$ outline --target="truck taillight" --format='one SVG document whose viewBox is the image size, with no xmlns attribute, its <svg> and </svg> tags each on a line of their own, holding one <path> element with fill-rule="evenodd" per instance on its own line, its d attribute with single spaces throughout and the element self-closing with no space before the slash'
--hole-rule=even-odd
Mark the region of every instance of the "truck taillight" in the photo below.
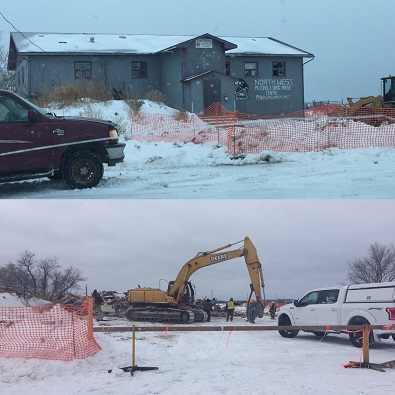
<svg viewBox="0 0 395 395">
<path fill-rule="evenodd" d="M 389 320 L 395 320 L 395 308 L 386 308 L 387 314 L 388 312 Z"/>
</svg>

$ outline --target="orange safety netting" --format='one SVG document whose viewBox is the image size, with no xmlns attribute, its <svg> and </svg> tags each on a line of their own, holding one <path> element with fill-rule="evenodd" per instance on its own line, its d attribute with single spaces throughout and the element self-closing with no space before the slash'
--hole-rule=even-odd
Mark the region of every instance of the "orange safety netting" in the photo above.
<svg viewBox="0 0 395 395">
<path fill-rule="evenodd" d="M 202 143 L 208 141 L 215 141 L 215 136 L 211 136 L 211 126 L 207 124 L 196 115 L 194 114 L 159 114 L 143 113 L 136 111 L 132 111 L 130 115 L 131 117 L 131 132 L 130 139 L 156 142 L 160 141 L 169 142 L 179 142 L 177 141 Z"/>
<path fill-rule="evenodd" d="M 0 307 L 0 357 L 35 358 L 40 359 L 69 361 L 75 359 L 82 359 L 92 355 L 101 349 L 93 337 L 93 315 L 92 302 L 91 298 L 86 298 L 82 306 L 64 305 L 25 307 Z"/>
<path fill-rule="evenodd" d="M 265 150 L 280 152 L 307 152 L 324 150 L 333 147 L 344 149 L 374 147 L 395 147 L 395 109 L 360 107 L 348 107 L 337 105 L 332 105 L 317 107 L 286 115 L 265 117 L 237 112 L 230 112 L 218 103 L 214 103 L 201 114 L 148 114 L 137 112 L 131 112 L 132 128 L 130 138 L 136 140 L 174 142 L 192 142 L 196 143 L 213 142 L 227 147 L 228 153 L 233 154 L 259 153 Z"/>
</svg>

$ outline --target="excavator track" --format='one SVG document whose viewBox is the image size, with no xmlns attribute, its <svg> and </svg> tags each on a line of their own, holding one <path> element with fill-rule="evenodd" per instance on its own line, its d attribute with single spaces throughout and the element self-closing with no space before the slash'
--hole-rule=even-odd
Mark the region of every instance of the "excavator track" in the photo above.
<svg viewBox="0 0 395 395">
<path fill-rule="evenodd" d="M 190 310 L 175 309 L 169 308 L 165 309 L 145 308 L 129 308 L 125 314 L 127 318 L 132 321 L 164 322 L 187 324 L 194 322 L 195 314 Z"/>
<path fill-rule="evenodd" d="M 207 321 L 208 316 L 206 312 L 204 310 L 200 309 L 192 308 L 192 310 L 194 314 L 194 322 L 200 322 Z"/>
</svg>

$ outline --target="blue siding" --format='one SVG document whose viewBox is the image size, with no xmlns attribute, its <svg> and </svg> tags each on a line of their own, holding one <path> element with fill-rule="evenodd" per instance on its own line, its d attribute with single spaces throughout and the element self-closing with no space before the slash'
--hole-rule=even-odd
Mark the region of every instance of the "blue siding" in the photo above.
<svg viewBox="0 0 395 395">
<path fill-rule="evenodd" d="M 81 53 L 57 55 L 50 55 L 38 53 L 20 55 L 17 60 L 18 93 L 27 96 L 37 95 L 41 92 L 50 91 L 56 86 L 64 84 L 73 84 L 77 81 L 74 74 L 74 61 L 91 62 L 91 80 L 102 82 L 111 89 L 115 88 L 125 91 L 133 91 L 143 99 L 150 90 L 160 90 L 167 98 L 167 104 L 175 108 L 197 112 L 201 112 L 211 96 L 218 99 L 228 109 L 260 115 L 274 115 L 298 111 L 304 109 L 303 56 L 285 56 L 242 54 L 227 57 L 224 47 L 223 41 L 209 36 L 203 45 L 198 45 L 202 36 L 157 53 L 136 55 L 115 53 L 85 54 Z M 132 62 L 145 62 L 147 66 L 147 78 L 132 78 Z M 258 75 L 252 77 L 245 75 L 245 62 L 257 62 Z M 283 62 L 285 66 L 285 75 L 273 76 L 273 62 Z M 225 75 L 225 62 L 229 63 L 230 75 Z M 215 92 L 208 92 L 211 85 L 215 86 Z M 206 82 L 211 78 L 212 84 Z"/>
</svg>

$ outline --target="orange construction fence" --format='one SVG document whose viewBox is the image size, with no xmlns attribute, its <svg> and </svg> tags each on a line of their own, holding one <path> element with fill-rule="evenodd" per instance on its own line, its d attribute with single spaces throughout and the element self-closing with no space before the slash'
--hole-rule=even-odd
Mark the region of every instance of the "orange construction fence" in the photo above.
<svg viewBox="0 0 395 395">
<path fill-rule="evenodd" d="M 375 109 L 367 107 L 348 107 L 337 105 L 332 105 L 317 107 L 285 115 L 266 117 L 236 112 L 230 112 L 218 103 L 214 103 L 201 114 L 149 114 L 131 111 L 131 134 L 126 137 L 135 140 L 173 142 L 192 142 L 196 143 L 213 142 L 227 147 L 228 154 L 236 154 L 259 153 L 265 150 L 280 152 L 304 152 L 319 151 L 334 147 L 341 149 L 376 147 L 395 147 L 395 109 Z"/>
<path fill-rule="evenodd" d="M 82 359 L 90 356 L 101 350 L 93 335 L 93 307 L 91 298 L 86 298 L 82 306 L 65 305 L 57 304 L 53 306 L 17 307 L 0 307 L 0 357 L 9 358 L 13 357 L 20 358 L 31 358 L 69 361 L 75 359 Z"/>
</svg>

